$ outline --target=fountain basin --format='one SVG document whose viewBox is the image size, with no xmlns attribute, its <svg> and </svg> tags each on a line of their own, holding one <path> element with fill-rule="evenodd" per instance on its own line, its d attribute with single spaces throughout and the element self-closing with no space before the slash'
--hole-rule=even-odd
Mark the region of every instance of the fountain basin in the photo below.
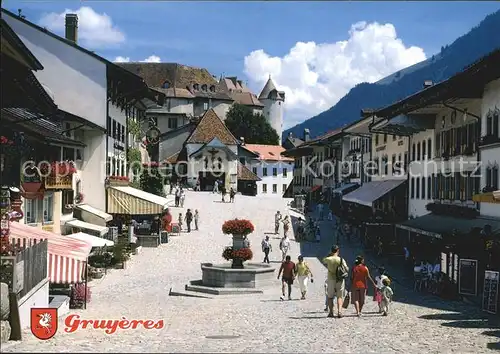
<svg viewBox="0 0 500 354">
<path fill-rule="evenodd" d="M 275 269 L 273 266 L 267 264 L 251 263 L 245 263 L 245 268 L 241 269 L 232 269 L 230 263 L 226 264 L 201 263 L 202 275 L 202 285 L 206 287 L 225 288 L 256 288 L 271 284 L 275 277 L 274 273 Z"/>
</svg>

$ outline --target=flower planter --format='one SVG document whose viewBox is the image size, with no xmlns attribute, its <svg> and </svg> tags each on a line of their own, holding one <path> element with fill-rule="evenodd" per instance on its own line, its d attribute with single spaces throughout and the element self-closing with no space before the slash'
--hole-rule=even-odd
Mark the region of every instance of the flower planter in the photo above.
<svg viewBox="0 0 500 354">
<path fill-rule="evenodd" d="M 42 185 L 42 183 L 40 182 L 24 182 L 25 183 L 22 183 L 21 187 L 25 193 L 35 193 L 39 191 Z"/>
<path fill-rule="evenodd" d="M 48 189 L 56 189 L 61 190 L 72 189 L 72 175 L 68 175 L 66 176 L 50 176 L 45 178 L 45 188 Z"/>
</svg>

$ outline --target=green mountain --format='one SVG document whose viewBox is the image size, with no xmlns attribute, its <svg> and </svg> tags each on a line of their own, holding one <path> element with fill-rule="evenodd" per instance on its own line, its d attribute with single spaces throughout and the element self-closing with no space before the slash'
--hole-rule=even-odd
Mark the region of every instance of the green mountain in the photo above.
<svg viewBox="0 0 500 354">
<path fill-rule="evenodd" d="M 317 136 L 329 131 L 343 126 L 359 119 L 361 108 L 380 108 L 413 94 L 422 89 L 425 80 L 432 80 L 432 82 L 437 83 L 447 79 L 487 54 L 500 48 L 500 10 L 489 15 L 477 26 L 451 44 L 441 48 L 441 52 L 422 62 L 399 71 L 375 83 L 360 83 L 353 88 L 335 105 L 329 109 L 289 129 L 282 134 L 285 138 L 291 131 L 294 136 L 301 137 L 305 128 L 309 129 L 312 136 Z"/>
</svg>

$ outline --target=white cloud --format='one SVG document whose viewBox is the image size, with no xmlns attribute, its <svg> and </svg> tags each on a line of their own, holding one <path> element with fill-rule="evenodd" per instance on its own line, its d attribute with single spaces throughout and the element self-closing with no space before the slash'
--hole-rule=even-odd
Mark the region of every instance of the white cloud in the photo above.
<svg viewBox="0 0 500 354">
<path fill-rule="evenodd" d="M 152 55 L 142 61 L 143 62 L 156 63 L 160 63 L 161 61 L 160 57 L 159 57 L 155 55 Z"/>
<path fill-rule="evenodd" d="M 253 51 L 244 58 L 244 71 L 255 85 L 263 86 L 270 74 L 278 87 L 286 92 L 286 104 L 287 114 L 285 118 L 285 126 L 290 127 L 327 109 L 336 103 L 355 85 L 362 82 L 374 82 L 394 72 L 426 59 L 423 49 L 418 47 L 407 47 L 397 35 L 395 27 L 391 23 L 386 24 L 359 22 L 351 26 L 346 40 L 333 43 L 297 42 L 284 57 L 272 57 L 261 49 Z"/>
<path fill-rule="evenodd" d="M 51 31 L 61 34 L 64 34 L 65 24 L 65 15 L 69 13 L 74 13 L 78 15 L 78 41 L 87 47 L 96 48 L 115 45 L 125 42 L 125 34 L 117 27 L 113 23 L 111 17 L 104 13 L 100 14 L 96 12 L 90 7 L 83 6 L 76 10 L 67 9 L 60 13 L 52 13 L 44 14 L 40 20 L 39 25 L 44 27 Z"/>
<path fill-rule="evenodd" d="M 117 56 L 113 61 L 119 63 L 130 62 L 130 58 L 128 57 Z"/>
<path fill-rule="evenodd" d="M 160 57 L 155 55 L 152 55 L 147 58 L 143 60 L 138 61 L 140 62 L 155 63 L 159 63 L 161 62 L 161 58 Z M 113 61 L 114 62 L 120 63 L 121 62 L 131 62 L 130 57 L 117 56 Z"/>
</svg>

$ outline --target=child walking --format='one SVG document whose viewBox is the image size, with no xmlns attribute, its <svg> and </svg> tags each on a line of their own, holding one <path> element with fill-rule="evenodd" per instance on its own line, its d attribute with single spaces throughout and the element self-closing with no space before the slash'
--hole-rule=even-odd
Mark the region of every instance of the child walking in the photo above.
<svg viewBox="0 0 500 354">
<path fill-rule="evenodd" d="M 382 300 L 382 289 L 384 285 L 383 284 L 384 279 L 388 279 L 390 278 L 386 275 L 386 271 L 385 268 L 381 266 L 378 269 L 379 274 L 376 276 L 375 281 L 376 285 L 375 290 L 374 301 L 377 301 L 377 303 L 379 307 L 379 313 L 383 313 L 382 304 L 381 306 Z"/>
<path fill-rule="evenodd" d="M 179 227 L 179 232 L 183 231 L 182 230 L 183 221 L 183 217 L 182 213 L 179 213 L 178 223 Z"/>
<path fill-rule="evenodd" d="M 382 281 L 384 286 L 381 288 L 382 298 L 381 305 L 383 317 L 388 315 L 389 307 L 390 303 L 392 302 L 392 298 L 394 294 L 392 289 L 390 287 L 390 282 L 389 278 L 386 278 Z"/>
</svg>

